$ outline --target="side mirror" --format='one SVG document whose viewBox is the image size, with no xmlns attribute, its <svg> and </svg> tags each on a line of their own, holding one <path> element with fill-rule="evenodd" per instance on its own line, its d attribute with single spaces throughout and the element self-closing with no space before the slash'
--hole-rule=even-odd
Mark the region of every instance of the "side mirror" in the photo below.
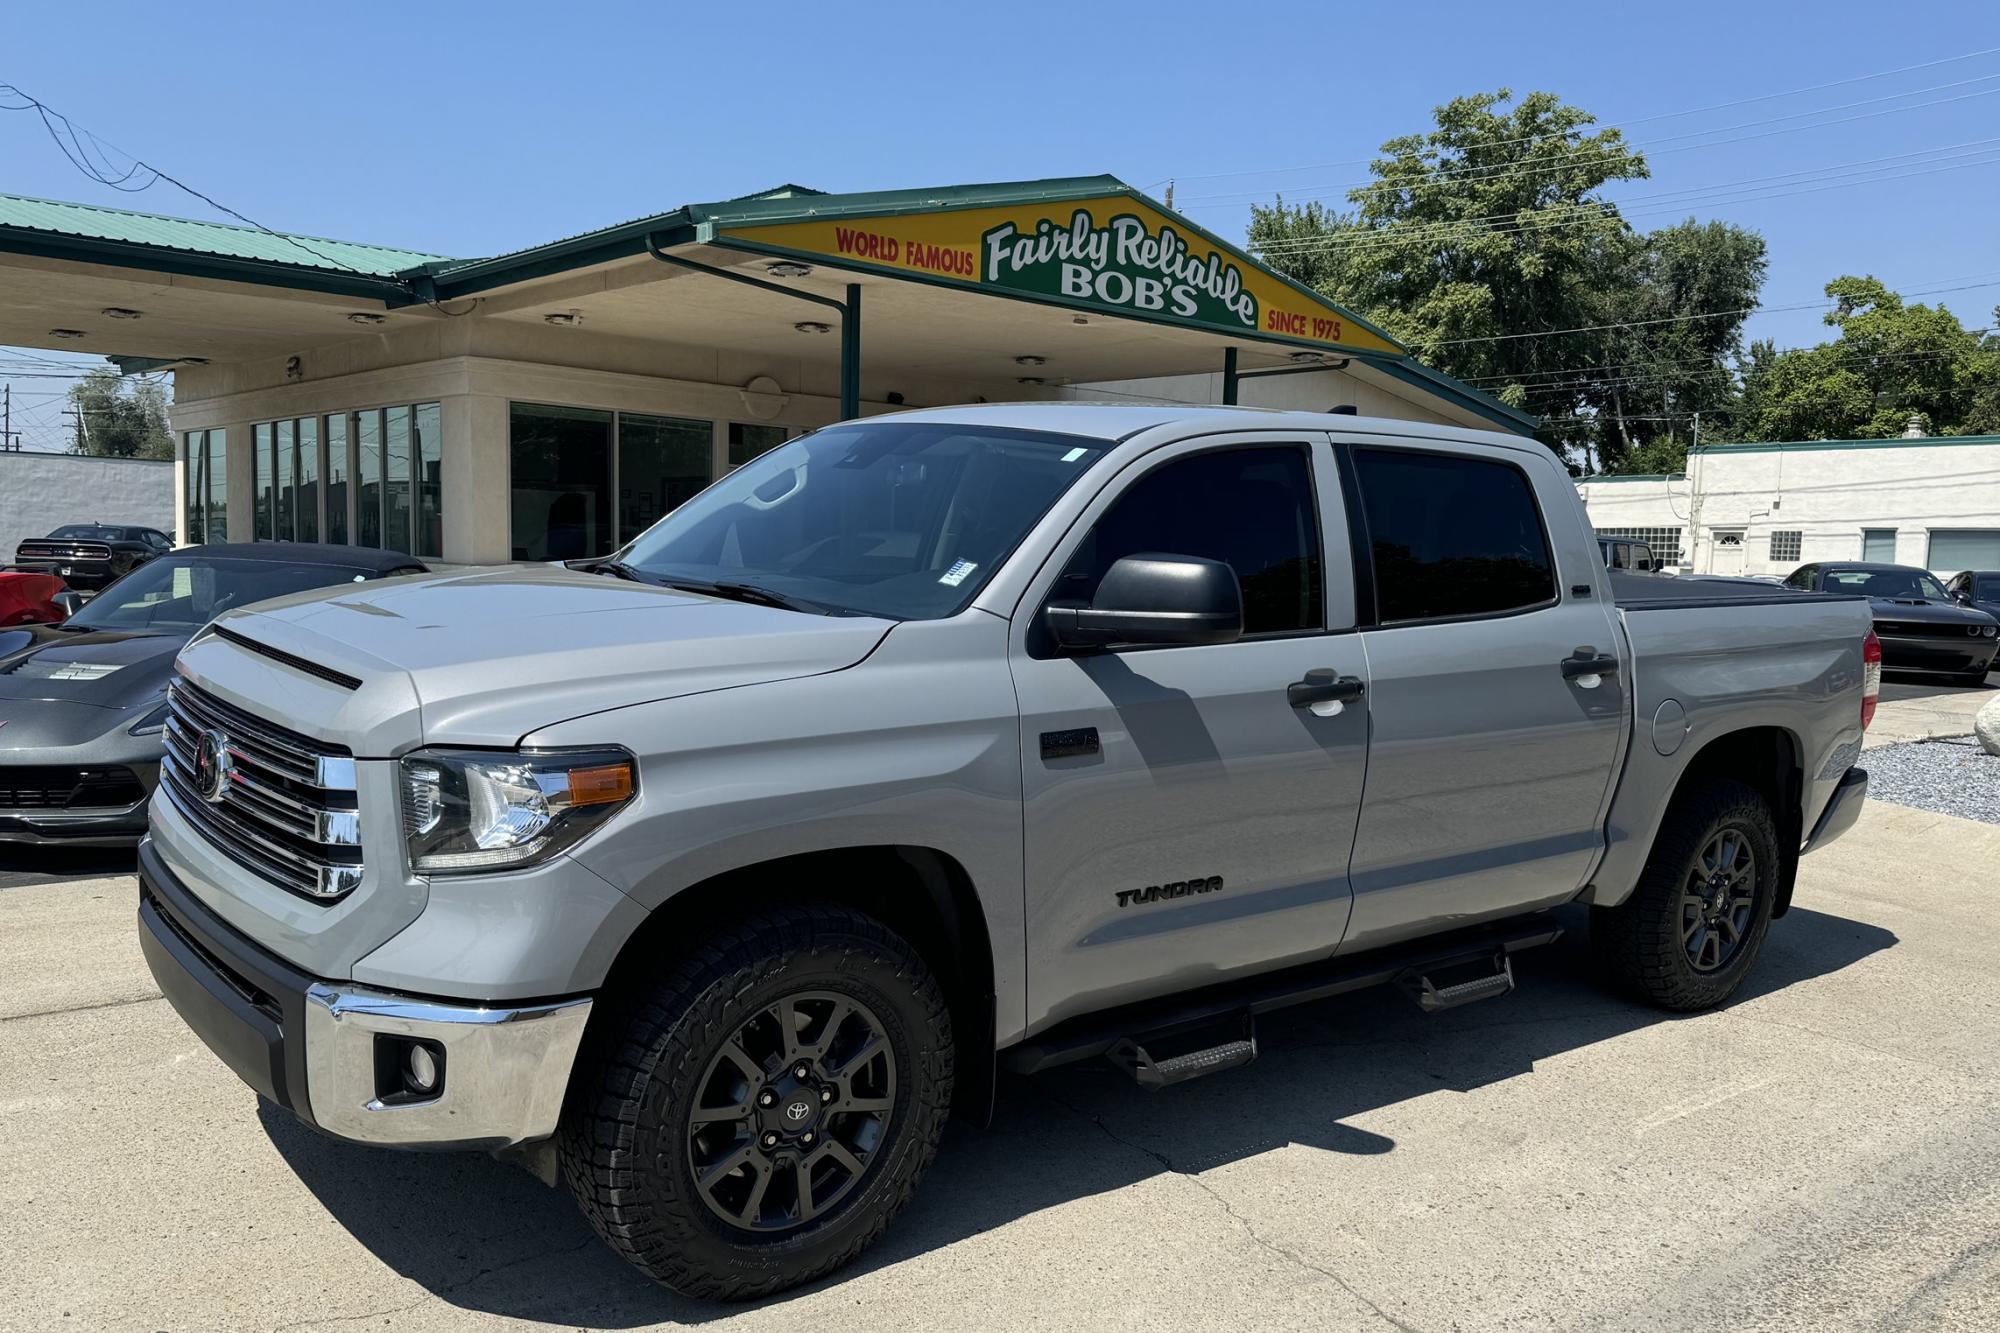
<svg viewBox="0 0 2000 1333">
<path fill-rule="evenodd" d="M 77 613 L 85 604 L 85 599 L 80 593 L 72 589 L 65 589 L 52 596 L 50 600 L 61 612 L 65 619 Z"/>
<path fill-rule="evenodd" d="M 1090 607 L 1050 606 L 1045 611 L 1046 622 L 1058 645 L 1069 650 L 1090 650 L 1114 645 L 1165 646 L 1230 643 L 1243 633 L 1242 598 L 1235 572 L 1225 563 L 1201 558 L 1149 553 L 1122 557 L 1103 575 Z"/>
</svg>

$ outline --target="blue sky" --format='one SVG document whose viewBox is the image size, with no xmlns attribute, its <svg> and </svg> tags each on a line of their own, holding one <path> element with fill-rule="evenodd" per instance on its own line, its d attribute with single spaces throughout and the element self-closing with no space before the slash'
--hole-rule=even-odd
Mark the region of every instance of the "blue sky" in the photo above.
<svg viewBox="0 0 2000 1333">
<path fill-rule="evenodd" d="M 1251 197 L 1338 197 L 1384 138 L 1425 128 L 1434 104 L 1477 89 L 1553 90 L 1648 149 L 1654 176 L 1613 190 L 1639 227 L 1714 216 L 1759 229 L 1770 243 L 1766 304 L 1749 329 L 1786 345 L 1819 340 L 1819 287 L 1840 272 L 1870 272 L 1903 289 L 1980 286 L 1931 296 L 1979 328 L 2000 301 L 2000 52 L 1951 60 L 2000 45 L 2000 6 L 1988 3 L 1751 3 L 1466 5 L 1016 3 L 979 6 L 405 3 L 328 6 L 176 5 L 16 6 L 0 56 L 0 76 L 229 206 L 275 228 L 471 257 L 789 180 L 837 191 L 1110 172 L 1158 194 L 1172 177 L 1181 210 L 1230 239 L 1240 239 Z M 167 185 L 124 196 L 79 175 L 29 114 L 0 115 L 0 190 L 195 217 L 215 214 Z M 26 398 L 31 446 L 57 447 L 59 400 Z M 1840 80 L 1838 87 L 1679 114 Z M 16 381 L 17 394 L 52 394 L 52 381 Z"/>
</svg>

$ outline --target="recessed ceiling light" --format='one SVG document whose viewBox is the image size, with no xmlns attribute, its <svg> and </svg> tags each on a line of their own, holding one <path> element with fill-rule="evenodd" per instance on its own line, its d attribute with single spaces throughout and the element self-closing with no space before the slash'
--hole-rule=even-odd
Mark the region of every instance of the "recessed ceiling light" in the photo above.
<svg viewBox="0 0 2000 1333">
<path fill-rule="evenodd" d="M 564 327 L 579 327 L 583 322 L 583 316 L 579 310 L 572 309 L 565 312 L 553 312 L 547 313 L 543 316 L 545 323 L 553 326 Z"/>
<path fill-rule="evenodd" d="M 134 309 L 119 307 L 105 307 L 99 313 L 106 318 L 118 320 L 136 320 L 141 318 L 141 312 Z"/>
<path fill-rule="evenodd" d="M 809 275 L 812 271 L 812 265 L 791 261 L 781 261 L 766 265 L 766 272 L 773 277 L 795 278 Z"/>
<path fill-rule="evenodd" d="M 55 328 L 48 331 L 50 336 L 60 339 L 69 340 L 80 339 L 86 336 L 85 332 L 81 330 L 68 328 Z"/>
<path fill-rule="evenodd" d="M 379 325 L 386 322 L 386 316 L 378 313 L 368 312 L 353 312 L 346 316 L 348 321 L 359 325 L 372 326 Z"/>
<path fill-rule="evenodd" d="M 831 332 L 831 325 L 822 322 L 812 321 L 803 321 L 794 324 L 795 331 L 808 334 L 827 334 Z"/>
<path fill-rule="evenodd" d="M 1013 358 L 1015 364 L 1025 367 L 1039 367 L 1046 364 L 1046 358 L 1038 355 L 1020 355 Z"/>
<path fill-rule="evenodd" d="M 1041 377 L 1023 376 L 1016 379 L 1017 384 L 1029 386 L 1038 386 L 1046 384 L 1046 380 Z"/>
<path fill-rule="evenodd" d="M 1307 351 L 1297 351 L 1289 355 L 1289 361 L 1302 364 L 1319 362 L 1324 359 L 1322 353 Z"/>
</svg>

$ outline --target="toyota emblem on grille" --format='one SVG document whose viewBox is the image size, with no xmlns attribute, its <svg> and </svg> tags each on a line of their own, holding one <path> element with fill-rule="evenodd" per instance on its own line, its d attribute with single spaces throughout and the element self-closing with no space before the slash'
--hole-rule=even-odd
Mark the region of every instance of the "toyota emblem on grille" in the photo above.
<svg viewBox="0 0 2000 1333">
<path fill-rule="evenodd" d="M 223 800 L 228 785 L 230 765 L 225 736 L 219 730 L 207 729 L 200 733 L 195 749 L 192 778 L 197 792 L 206 802 L 219 803 Z"/>
</svg>

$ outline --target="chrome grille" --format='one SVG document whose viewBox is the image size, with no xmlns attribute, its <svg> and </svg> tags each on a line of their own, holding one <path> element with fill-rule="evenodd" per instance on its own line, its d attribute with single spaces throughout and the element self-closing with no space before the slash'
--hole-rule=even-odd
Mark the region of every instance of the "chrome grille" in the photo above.
<svg viewBox="0 0 2000 1333">
<path fill-rule="evenodd" d="M 181 680 L 170 685 L 161 787 L 178 811 L 218 849 L 259 875 L 305 896 L 330 900 L 350 892 L 361 881 L 362 857 L 354 762 L 348 752 L 269 723 Z M 203 736 L 212 733 L 218 737 L 217 750 L 227 758 L 214 796 L 204 795 L 196 775 Z"/>
</svg>

